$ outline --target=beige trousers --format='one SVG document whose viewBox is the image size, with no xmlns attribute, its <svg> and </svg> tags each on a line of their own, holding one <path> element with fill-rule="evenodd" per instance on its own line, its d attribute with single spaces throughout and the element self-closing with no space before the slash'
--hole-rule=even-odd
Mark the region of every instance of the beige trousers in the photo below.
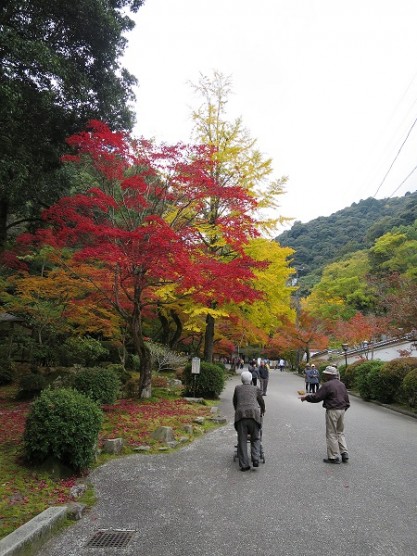
<svg viewBox="0 0 417 556">
<path fill-rule="evenodd" d="M 341 454 L 348 451 L 344 431 L 344 422 L 345 410 L 333 409 L 328 409 L 326 412 L 326 433 L 327 455 L 328 459 L 335 459 Z"/>
</svg>

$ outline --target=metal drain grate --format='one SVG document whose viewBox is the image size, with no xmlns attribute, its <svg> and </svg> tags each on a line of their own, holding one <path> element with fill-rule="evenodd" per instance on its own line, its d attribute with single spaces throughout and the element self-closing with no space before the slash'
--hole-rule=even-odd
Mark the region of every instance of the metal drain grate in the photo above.
<svg viewBox="0 0 417 556">
<path fill-rule="evenodd" d="M 126 546 L 130 541 L 132 537 L 135 532 L 134 530 L 102 530 L 95 533 L 94 535 L 89 541 L 85 547 L 105 548 L 104 547 L 118 548 L 122 548 Z"/>
</svg>

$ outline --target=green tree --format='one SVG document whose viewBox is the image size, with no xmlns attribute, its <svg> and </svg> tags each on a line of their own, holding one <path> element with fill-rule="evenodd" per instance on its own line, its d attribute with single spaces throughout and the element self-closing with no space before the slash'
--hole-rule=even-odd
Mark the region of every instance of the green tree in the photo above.
<svg viewBox="0 0 417 556">
<path fill-rule="evenodd" d="M 65 138 L 85 125 L 88 120 L 94 118 L 106 120 L 115 129 L 132 129 L 133 115 L 128 103 L 134 98 L 132 88 L 136 81 L 120 64 L 119 60 L 126 46 L 125 32 L 133 28 L 134 22 L 125 14 L 128 8 L 135 12 L 144 0 L 81 0 L 75 3 L 62 0 L 3 0 L 0 14 L 0 249 L 4 246 L 11 229 L 38 217 L 39 209 L 54 203 L 67 187 L 66 173 L 56 176 L 60 157 L 65 147 Z"/>
</svg>

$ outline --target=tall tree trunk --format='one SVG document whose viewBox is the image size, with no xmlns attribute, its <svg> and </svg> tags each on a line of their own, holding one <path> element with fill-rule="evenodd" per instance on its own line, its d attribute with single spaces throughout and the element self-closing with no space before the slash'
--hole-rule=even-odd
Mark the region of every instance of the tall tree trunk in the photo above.
<svg viewBox="0 0 417 556">
<path fill-rule="evenodd" d="M 183 329 L 183 325 L 181 320 L 177 313 L 173 310 L 171 310 L 170 313 L 174 322 L 176 326 L 176 328 L 172 338 L 170 342 L 170 348 L 175 350 L 180 339 L 182 335 Z"/>
<path fill-rule="evenodd" d="M 213 316 L 207 314 L 206 321 L 205 337 L 204 350 L 204 361 L 212 363 L 213 359 L 214 343 L 214 338 L 215 320 Z"/>
<path fill-rule="evenodd" d="M 0 252 L 4 250 L 7 240 L 7 224 L 9 208 L 9 202 L 6 197 L 2 196 L 0 199 Z"/>
<path fill-rule="evenodd" d="M 167 318 L 164 314 L 159 306 L 158 307 L 158 313 L 157 311 L 159 321 L 160 321 L 162 329 L 161 340 L 162 344 L 165 345 L 170 345 L 170 327 L 169 322 Z"/>
<path fill-rule="evenodd" d="M 139 398 L 150 398 L 152 394 L 151 380 L 152 376 L 152 367 L 151 354 L 149 349 L 146 345 L 143 336 L 141 312 L 139 308 L 135 307 L 131 320 L 131 330 L 132 340 L 140 360 L 139 367 L 140 374 L 139 385 Z"/>
</svg>

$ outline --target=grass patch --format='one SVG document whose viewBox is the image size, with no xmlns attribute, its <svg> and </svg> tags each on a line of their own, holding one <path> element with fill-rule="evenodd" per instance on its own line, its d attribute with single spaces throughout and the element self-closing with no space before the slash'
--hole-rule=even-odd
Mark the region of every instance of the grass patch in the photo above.
<svg viewBox="0 0 417 556">
<path fill-rule="evenodd" d="M 85 483 L 87 479 L 74 476 L 61 479 L 52 477 L 48 471 L 26 465 L 23 459 L 22 440 L 26 420 L 31 402 L 16 401 L 17 388 L 12 386 L 1 386 L 0 394 L 0 538 L 3 538 L 50 506 L 63 505 L 72 501 L 71 488 L 79 482 Z M 143 445 L 151 446 L 150 453 L 157 453 L 162 445 L 150 437 L 153 431 L 162 426 L 171 426 L 177 439 L 185 436 L 184 425 L 193 423 L 194 437 L 218 426 L 210 420 L 210 405 L 190 403 L 181 398 L 182 389 L 156 387 L 150 400 L 130 399 L 122 399 L 111 405 L 103 406 L 104 418 L 102 429 L 99 435 L 99 448 L 105 439 L 116 438 L 123 438 L 125 445 L 124 454 L 132 453 L 135 447 Z M 91 506 L 95 503 L 94 489 L 90 486 L 78 501 Z M 101 454 L 98 458 L 97 466 L 117 456 Z M 192 421 L 197 417 L 207 417 L 204 424 L 196 426 Z"/>
</svg>

